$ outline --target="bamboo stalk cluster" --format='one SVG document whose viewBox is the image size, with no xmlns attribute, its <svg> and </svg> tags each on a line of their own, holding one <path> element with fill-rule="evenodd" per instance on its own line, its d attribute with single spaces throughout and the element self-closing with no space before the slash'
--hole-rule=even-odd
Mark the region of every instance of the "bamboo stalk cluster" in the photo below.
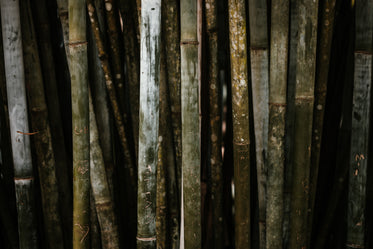
<svg viewBox="0 0 373 249">
<path fill-rule="evenodd" d="M 373 206 L 370 159 L 372 153 L 371 112 L 373 29 L 373 1 L 309 0 L 227 0 L 59 0 L 53 1 L 1 1 L 0 106 L 0 248 L 57 248 L 61 249 L 94 248 L 214 249 L 233 248 L 281 249 L 370 248 L 373 241 L 369 235 L 373 230 L 372 216 L 369 211 Z"/>
</svg>

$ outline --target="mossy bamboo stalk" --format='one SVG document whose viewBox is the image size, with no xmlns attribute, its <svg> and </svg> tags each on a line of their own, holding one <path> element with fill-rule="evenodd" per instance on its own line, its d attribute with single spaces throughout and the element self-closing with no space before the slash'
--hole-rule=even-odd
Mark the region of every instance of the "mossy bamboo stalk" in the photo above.
<svg viewBox="0 0 373 249">
<path fill-rule="evenodd" d="M 259 248 L 265 248 L 266 226 L 266 179 L 267 167 L 266 162 L 268 138 L 268 126 L 269 110 L 268 103 L 269 71 L 267 17 L 267 0 L 249 0 L 249 13 L 250 35 L 250 57 L 251 67 L 253 108 L 256 155 L 256 161 L 258 185 L 259 225 Z"/>
<path fill-rule="evenodd" d="M 373 39 L 373 0 L 367 0 L 365 1 L 356 1 L 355 6 L 355 36 L 354 69 L 353 103 L 352 114 L 351 139 L 348 196 L 347 223 L 347 235 L 346 248 L 364 248 L 366 240 L 365 238 L 366 214 L 366 195 L 367 175 L 369 144 L 371 113 L 370 107 L 372 82 L 372 61 Z"/>
<path fill-rule="evenodd" d="M 291 218 L 290 224 L 291 230 L 289 244 L 289 249 L 302 248 L 308 248 L 308 214 L 309 192 L 309 178 L 311 162 L 310 158 L 311 154 L 312 126 L 313 114 L 316 56 L 317 27 L 318 7 L 318 1 L 298 1 L 298 26 L 297 49 L 297 57 L 295 95 L 295 110 L 294 145 L 292 185 Z"/>
<path fill-rule="evenodd" d="M 38 248 L 38 243 L 36 221 L 36 214 L 34 208 L 34 196 L 33 187 L 34 183 L 32 162 L 30 144 L 29 128 L 28 123 L 25 84 L 22 43 L 19 3 L 19 1 L 7 1 L 5 0 L 1 2 L 1 17 L 3 44 L 6 80 L 11 141 L 14 169 L 14 179 L 17 205 L 18 221 L 19 248 Z"/>
<path fill-rule="evenodd" d="M 250 248 L 251 234 L 250 209 L 250 145 L 249 122 L 248 70 L 247 59 L 247 36 L 245 5 L 245 1 L 241 0 L 229 0 L 228 4 L 229 12 L 230 57 L 231 61 L 232 106 L 233 129 L 234 171 L 235 197 L 235 245 L 237 249 L 246 248 Z"/>
<path fill-rule="evenodd" d="M 181 41 L 180 45 L 181 59 L 181 107 L 182 129 L 182 177 L 183 205 L 184 241 L 185 249 L 201 248 L 201 218 L 200 211 L 201 207 L 200 172 L 200 137 L 199 133 L 200 129 L 199 110 L 199 65 L 198 60 L 197 13 L 197 0 L 190 1 L 186 0 L 180 1 L 180 21 Z"/>
<path fill-rule="evenodd" d="M 90 244 L 89 234 L 90 226 L 90 162 L 89 126 L 88 67 L 86 29 L 86 0 L 69 0 L 69 10 L 74 10 L 69 13 L 69 45 L 70 61 L 69 61 L 71 80 L 72 119 L 73 135 L 73 249 L 83 248 L 88 249 Z"/>
<path fill-rule="evenodd" d="M 110 187 L 108 183 L 108 179 L 105 168 L 102 150 L 99 143 L 99 137 L 96 119 L 91 96 L 90 99 L 89 105 L 90 121 L 90 170 L 91 186 L 95 204 L 100 228 L 102 245 L 103 249 L 119 248 L 119 234 L 116 216 L 114 210 L 114 203 L 112 195 L 110 192 Z"/>
<path fill-rule="evenodd" d="M 62 222 L 64 233 L 64 237 L 65 245 L 70 245 L 72 240 L 72 234 L 71 230 L 72 222 L 72 191 L 71 170 L 71 162 L 67 155 L 65 144 L 65 138 L 62 125 L 62 121 L 60 104 L 58 94 L 57 78 L 55 68 L 51 37 L 51 32 L 47 9 L 47 2 L 44 0 L 39 1 L 31 1 L 33 7 L 33 16 L 36 34 L 39 46 L 38 48 L 40 52 L 40 61 L 42 69 L 48 112 L 50 129 L 52 140 L 52 144 L 55 160 L 56 175 L 58 180 L 60 210 L 62 218 Z"/>
<path fill-rule="evenodd" d="M 59 212 L 59 200 L 58 183 L 56 175 L 56 166 L 48 117 L 48 111 L 45 96 L 43 82 L 42 72 L 39 58 L 37 42 L 32 18 L 30 1 L 26 0 L 21 2 L 21 19 L 23 46 L 23 51 L 25 66 L 25 79 L 27 87 L 27 94 L 30 113 L 31 126 L 35 134 L 33 135 L 38 167 L 42 203 L 44 227 L 43 231 L 45 235 L 46 243 L 50 248 L 55 248 L 64 249 L 64 242 L 61 218 Z"/>
<path fill-rule="evenodd" d="M 210 122 L 210 133 L 211 152 L 210 156 L 211 178 L 211 198 L 213 214 L 212 216 L 213 242 L 213 246 L 217 249 L 224 248 L 223 219 L 223 167 L 221 146 L 222 144 L 222 131 L 221 126 L 222 122 L 221 117 L 221 88 L 218 73 L 219 73 L 218 52 L 218 34 L 217 11 L 218 6 L 216 0 L 205 0 L 205 10 L 206 28 L 208 44 L 208 62 L 209 66 L 208 71 Z"/>
<path fill-rule="evenodd" d="M 311 162 L 310 181 L 310 205 L 309 203 L 310 212 L 308 224 L 309 224 L 309 236 L 312 232 L 312 223 L 314 211 L 318 174 L 320 158 L 320 154 L 322 139 L 323 128 L 327 89 L 332 40 L 333 36 L 333 31 L 335 11 L 335 4 L 336 0 L 324 0 L 321 9 L 320 23 L 321 25 L 319 38 L 318 51 L 316 66 L 315 98 L 312 134 Z"/>
<path fill-rule="evenodd" d="M 138 204 L 137 249 L 146 248 L 156 248 L 156 189 L 157 183 L 156 178 L 158 155 L 158 138 L 159 116 L 159 92 L 160 70 L 160 58 L 161 18 L 161 0 L 142 0 L 141 21 L 140 68 L 141 71 L 140 78 L 139 141 L 138 182 Z"/>
<path fill-rule="evenodd" d="M 287 96 L 288 54 L 289 15 L 289 0 L 277 1 L 272 2 L 271 11 L 271 34 L 270 57 L 270 74 L 269 97 L 269 110 L 268 155 L 267 195 L 266 222 L 266 249 L 283 249 L 283 228 L 284 206 L 284 182 L 285 176 L 284 172 L 285 164 L 285 123 Z"/>
</svg>

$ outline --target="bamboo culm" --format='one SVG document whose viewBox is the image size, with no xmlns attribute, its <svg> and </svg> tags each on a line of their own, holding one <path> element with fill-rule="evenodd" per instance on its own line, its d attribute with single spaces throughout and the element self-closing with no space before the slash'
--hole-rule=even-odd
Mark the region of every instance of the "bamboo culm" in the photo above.
<svg viewBox="0 0 373 249">
<path fill-rule="evenodd" d="M 138 197 L 137 248 L 156 248 L 156 188 L 157 184 L 156 179 L 158 155 L 158 138 L 159 116 L 159 92 L 160 70 L 160 61 L 161 9 L 161 0 L 142 0 L 141 23 L 140 66 L 140 98 L 139 121 L 138 183 Z"/>
<path fill-rule="evenodd" d="M 19 0 L 9 1 L 3 0 L 1 3 L 1 17 L 4 57 L 8 104 L 11 141 L 13 155 L 14 173 L 14 179 L 17 205 L 18 221 L 19 249 L 30 248 L 39 248 L 38 243 L 36 222 L 34 204 L 34 194 L 33 189 L 34 183 L 32 162 L 30 144 L 30 136 L 26 133 L 30 133 L 28 123 L 23 56 Z"/>
</svg>

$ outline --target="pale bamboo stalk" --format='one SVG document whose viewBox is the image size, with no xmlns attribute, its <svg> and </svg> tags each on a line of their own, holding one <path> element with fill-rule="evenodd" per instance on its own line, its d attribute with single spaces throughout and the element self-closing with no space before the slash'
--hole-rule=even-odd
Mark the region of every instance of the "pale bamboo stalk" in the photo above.
<svg viewBox="0 0 373 249">
<path fill-rule="evenodd" d="M 231 65 L 232 102 L 233 128 L 234 181 L 235 191 L 235 244 L 236 248 L 241 249 L 246 248 L 250 249 L 251 236 L 250 206 L 250 146 L 249 123 L 249 108 L 248 83 L 249 85 L 248 76 L 247 53 L 246 22 L 245 1 L 241 0 L 229 0 L 228 4 L 229 10 L 230 59 Z"/>
<path fill-rule="evenodd" d="M 317 27 L 318 7 L 318 1 L 302 1 L 297 1 L 298 9 L 298 26 L 297 49 L 296 81 L 295 88 L 295 113 L 294 148 L 292 177 L 291 224 L 291 228 L 289 244 L 290 249 L 300 248 L 304 247 L 308 248 L 308 220 L 309 187 L 309 178 L 311 162 L 311 150 L 313 110 L 316 60 Z"/>
<path fill-rule="evenodd" d="M 279 1 L 272 2 L 271 11 L 271 34 L 270 57 L 269 113 L 268 152 L 268 158 L 267 197 L 266 220 L 267 231 L 266 229 L 266 249 L 283 249 L 283 243 L 284 195 L 284 180 L 285 176 L 284 172 L 285 164 L 285 122 L 287 97 L 288 51 L 289 17 L 289 0 Z"/>
<path fill-rule="evenodd" d="M 347 223 L 347 235 L 346 248 L 364 248 L 366 243 L 366 203 L 367 195 L 366 191 L 368 159 L 370 135 L 371 94 L 372 82 L 372 61 L 373 39 L 373 0 L 356 1 L 355 6 L 355 39 L 354 62 L 354 75 L 353 96 L 352 101 L 353 105 L 352 110 L 351 139 L 348 194 Z"/>
<path fill-rule="evenodd" d="M 182 129 L 182 179 L 183 205 L 182 207 L 184 215 L 182 217 L 184 225 L 184 243 L 185 249 L 201 248 L 201 216 L 200 211 L 201 207 L 200 162 L 200 141 L 199 94 L 199 65 L 198 60 L 199 56 L 198 45 L 197 0 L 192 1 L 182 0 L 180 3 L 180 22 L 181 40 L 180 44 L 181 58 L 181 107 Z"/>
<path fill-rule="evenodd" d="M 250 54 L 252 86 L 253 110 L 256 156 L 257 178 L 258 183 L 259 227 L 259 248 L 265 248 L 266 238 L 266 183 L 267 167 L 266 162 L 268 142 L 268 127 L 269 109 L 268 105 L 269 85 L 268 31 L 267 30 L 267 0 L 249 0 L 249 13 L 250 35 Z"/>
<path fill-rule="evenodd" d="M 107 177 L 102 150 L 99 143 L 99 137 L 95 113 L 92 102 L 92 97 L 89 98 L 90 128 L 90 170 L 91 186 L 95 204 L 101 233 L 102 249 L 110 249 L 119 248 L 119 234 L 117 222 L 117 218 L 114 211 L 114 203 Z"/>
<path fill-rule="evenodd" d="M 26 0 L 21 2 L 21 19 L 23 46 L 23 51 L 25 66 L 25 79 L 27 87 L 27 93 L 32 130 L 36 132 L 33 135 L 38 167 L 44 223 L 44 232 L 47 246 L 51 248 L 63 249 L 64 245 L 62 225 L 59 209 L 59 202 L 58 183 L 56 175 L 56 166 L 50 128 L 49 124 L 48 113 L 44 90 L 42 71 L 39 58 L 38 47 L 32 17 L 30 1 Z"/>
<path fill-rule="evenodd" d="M 140 87 L 139 132 L 138 175 L 138 201 L 137 244 L 137 248 L 156 248 L 156 189 L 157 183 L 156 178 L 158 155 L 158 147 L 159 107 L 159 91 L 160 69 L 161 8 L 161 0 L 142 0 L 141 23 L 140 65 Z"/>
<path fill-rule="evenodd" d="M 28 122 L 24 71 L 21 27 L 20 18 L 19 1 L 9 1 L 3 0 L 1 3 L 1 16 L 5 71 L 7 91 L 11 142 L 13 156 L 14 172 L 14 179 L 17 205 L 18 223 L 19 248 L 38 248 L 38 244 L 36 220 L 36 216 L 34 208 L 34 194 L 33 189 L 34 183 L 30 143 L 30 136 L 26 134 L 30 132 Z"/>
<path fill-rule="evenodd" d="M 90 242 L 89 236 L 90 224 L 90 171 L 89 125 L 88 79 L 87 43 L 86 38 L 86 4 L 85 0 L 69 0 L 69 10 L 75 10 L 69 13 L 69 48 L 70 58 L 69 62 L 71 79 L 72 122 L 73 136 L 73 249 L 83 248 L 88 249 Z"/>
</svg>

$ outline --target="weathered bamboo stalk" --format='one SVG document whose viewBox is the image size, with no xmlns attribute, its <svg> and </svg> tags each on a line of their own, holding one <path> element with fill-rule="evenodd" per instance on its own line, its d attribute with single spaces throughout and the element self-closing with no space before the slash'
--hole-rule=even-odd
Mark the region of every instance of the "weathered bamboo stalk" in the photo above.
<svg viewBox="0 0 373 249">
<path fill-rule="evenodd" d="M 58 183 L 56 175 L 56 166 L 50 128 L 49 124 L 48 113 L 44 90 L 42 71 L 39 58 L 38 47 L 32 18 L 30 0 L 21 1 L 21 19 L 23 46 L 23 51 L 25 66 L 25 80 L 27 87 L 27 94 L 30 114 L 31 126 L 34 132 L 33 139 L 36 153 L 38 168 L 42 203 L 44 227 L 43 231 L 45 235 L 46 243 L 50 248 L 56 248 L 63 249 L 64 245 L 62 225 L 59 209 L 59 202 Z"/>
<path fill-rule="evenodd" d="M 308 207 L 310 195 L 309 190 L 309 178 L 311 162 L 311 154 L 312 126 L 313 115 L 314 93 L 316 58 L 317 27 L 318 7 L 318 1 L 302 1 L 297 1 L 298 9 L 298 24 L 296 77 L 295 92 L 295 113 L 294 148 L 292 177 L 291 224 L 291 228 L 289 244 L 289 249 L 301 248 L 303 247 L 308 248 Z"/>
<path fill-rule="evenodd" d="M 284 172 L 285 164 L 285 118 L 286 114 L 287 94 L 288 56 L 289 13 L 289 0 L 279 1 L 272 2 L 271 11 L 271 29 L 270 62 L 269 108 L 268 149 L 268 165 L 267 188 L 266 229 L 266 249 L 283 249 L 283 230 L 284 208 L 284 182 L 285 176 Z"/>
<path fill-rule="evenodd" d="M 161 0 L 142 0 L 141 23 L 140 66 L 141 73 L 140 78 L 139 140 L 138 173 L 138 205 L 137 248 L 156 248 L 156 189 L 157 183 L 156 178 L 158 155 L 158 138 L 159 116 L 159 93 L 160 65 L 161 11 Z"/>
<path fill-rule="evenodd" d="M 247 50 L 245 1 L 241 0 L 229 0 L 228 4 L 229 10 L 229 23 L 230 45 L 232 97 L 233 133 L 234 167 L 235 201 L 235 245 L 237 249 L 250 248 L 251 237 L 250 234 L 251 229 L 250 214 L 250 146 L 249 123 L 248 69 L 247 60 Z"/>
<path fill-rule="evenodd" d="M 267 167 L 266 162 L 267 158 L 268 130 L 269 106 L 268 108 L 269 82 L 269 68 L 268 47 L 267 14 L 267 0 L 249 0 L 249 13 L 250 35 L 250 57 L 251 67 L 253 108 L 256 155 L 256 161 L 258 185 L 259 223 L 259 248 L 265 248 L 266 238 L 266 183 Z"/>
<path fill-rule="evenodd" d="M 180 44 L 181 58 L 181 107 L 182 129 L 182 177 L 183 205 L 184 241 L 185 249 L 201 248 L 201 218 L 200 211 L 201 207 L 200 172 L 200 137 L 199 132 L 200 128 L 199 111 L 199 66 L 198 59 L 197 0 L 190 1 L 186 0 L 180 1 L 180 20 L 181 40 Z"/>
<path fill-rule="evenodd" d="M 29 128 L 28 123 L 25 84 L 22 44 L 21 26 L 20 19 L 19 1 L 9 1 L 3 0 L 1 3 L 1 16 L 5 71 L 7 91 L 9 117 L 14 168 L 14 179 L 17 205 L 18 223 L 19 248 L 38 248 L 37 230 L 36 223 L 36 216 L 34 208 L 33 173 L 30 144 Z"/>
<path fill-rule="evenodd" d="M 371 113 L 370 109 L 372 81 L 372 61 L 373 39 L 373 0 L 367 0 L 365 1 L 356 1 L 355 6 L 355 39 L 354 62 L 354 76 L 351 138 L 348 197 L 347 222 L 347 235 L 346 248 L 364 248 L 366 240 L 365 238 L 366 214 L 366 193 L 369 144 Z"/>
<path fill-rule="evenodd" d="M 92 101 L 92 96 L 89 100 L 90 126 L 90 170 L 91 186 L 95 204 L 100 227 L 102 245 L 103 249 L 119 248 L 119 234 L 116 215 L 114 211 L 114 202 L 110 189 L 104 163 L 103 153 L 99 143 L 99 137 L 96 119 Z"/>
<path fill-rule="evenodd" d="M 89 234 L 90 226 L 90 162 L 89 125 L 88 68 L 86 30 L 86 0 L 69 0 L 69 9 L 74 11 L 69 12 L 69 48 L 70 58 L 69 62 L 71 79 L 72 120 L 73 136 L 73 249 L 82 248 L 88 249 L 90 244 Z"/>
</svg>

